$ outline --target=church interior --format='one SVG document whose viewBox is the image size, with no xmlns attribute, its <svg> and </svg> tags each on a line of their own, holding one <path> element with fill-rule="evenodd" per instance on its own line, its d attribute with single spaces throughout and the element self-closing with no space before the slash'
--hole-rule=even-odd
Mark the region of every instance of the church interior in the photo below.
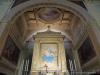
<svg viewBox="0 0 100 75">
<path fill-rule="evenodd" d="M 0 75 L 100 75 L 100 0 L 0 0 Z"/>
</svg>

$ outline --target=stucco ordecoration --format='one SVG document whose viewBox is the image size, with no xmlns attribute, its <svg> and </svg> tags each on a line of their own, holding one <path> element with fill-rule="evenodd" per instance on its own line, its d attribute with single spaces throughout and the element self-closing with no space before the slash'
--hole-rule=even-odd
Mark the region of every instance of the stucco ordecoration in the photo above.
<svg viewBox="0 0 100 75">
<path fill-rule="evenodd" d="M 59 20 L 61 19 L 59 18 L 63 15 L 62 14 L 57 8 L 50 8 L 46 7 L 48 8 L 43 8 L 38 11 L 37 14 L 38 17 L 40 21 L 47 23 L 53 23 Z"/>
</svg>

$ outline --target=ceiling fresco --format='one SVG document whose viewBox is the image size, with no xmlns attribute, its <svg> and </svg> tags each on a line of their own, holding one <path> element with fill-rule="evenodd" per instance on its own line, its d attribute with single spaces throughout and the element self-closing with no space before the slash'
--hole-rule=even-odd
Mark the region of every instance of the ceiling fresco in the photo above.
<svg viewBox="0 0 100 75">
<path fill-rule="evenodd" d="M 45 23 L 50 24 L 51 22 L 51 24 L 61 19 L 62 17 L 62 15 L 60 11 L 56 8 L 52 8 L 46 7 L 48 8 L 43 8 L 38 11 L 37 14 L 37 15 L 40 20 L 40 21 L 44 21 Z"/>
</svg>

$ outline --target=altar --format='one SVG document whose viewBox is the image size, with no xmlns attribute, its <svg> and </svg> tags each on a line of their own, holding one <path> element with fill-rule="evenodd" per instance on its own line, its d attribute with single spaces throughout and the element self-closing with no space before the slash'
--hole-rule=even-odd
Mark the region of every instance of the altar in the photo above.
<svg viewBox="0 0 100 75">
<path fill-rule="evenodd" d="M 31 71 L 31 75 L 63 75 L 68 74 L 66 75 L 70 74 L 68 72 L 66 60 L 65 54 L 64 43 L 64 36 L 59 32 L 54 32 L 50 30 L 45 31 L 47 32 L 38 32 L 34 37 L 34 46 L 33 51 L 32 64 Z"/>
</svg>

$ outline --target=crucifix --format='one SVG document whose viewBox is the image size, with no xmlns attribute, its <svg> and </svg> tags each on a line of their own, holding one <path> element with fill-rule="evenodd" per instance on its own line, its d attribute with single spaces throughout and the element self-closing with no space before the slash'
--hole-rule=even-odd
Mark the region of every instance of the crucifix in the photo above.
<svg viewBox="0 0 100 75">
<path fill-rule="evenodd" d="M 46 67 L 46 73 L 48 73 L 47 69 L 48 67 L 45 63 L 44 67 Z"/>
<path fill-rule="evenodd" d="M 46 31 L 50 31 L 50 26 L 48 26 L 48 30 Z"/>
</svg>

